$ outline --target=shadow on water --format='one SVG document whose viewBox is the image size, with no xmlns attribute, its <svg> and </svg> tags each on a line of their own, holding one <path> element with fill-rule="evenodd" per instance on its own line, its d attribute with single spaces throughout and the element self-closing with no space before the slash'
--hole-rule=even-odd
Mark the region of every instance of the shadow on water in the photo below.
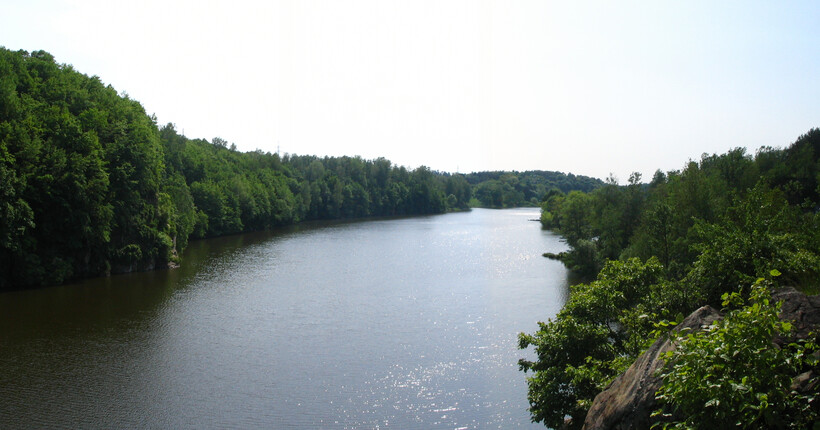
<svg viewBox="0 0 820 430">
<path fill-rule="evenodd" d="M 173 270 L 161 270 L 144 273 L 97 278 L 59 286 L 23 291 L 8 292 L 0 295 L 0 311 L 4 316 L 0 321 L 0 338 L 5 342 L 33 338 L 58 338 L 68 336 L 76 332 L 86 332 L 97 327 L 103 327 L 123 318 L 137 318 L 148 309 L 154 308 L 166 300 L 173 292 L 173 280 L 179 274 Z"/>
<path fill-rule="evenodd" d="M 271 241 L 320 229 L 328 229 L 377 220 L 401 219 L 395 216 L 390 218 L 319 221 L 312 221 L 265 231 L 191 241 L 182 255 L 182 262 L 179 268 L 130 273 L 80 280 L 61 285 L 24 290 L 9 291 L 0 293 L 0 330 L 0 340 L 7 346 L 15 341 L 36 338 L 61 338 L 76 333 L 87 333 L 96 328 L 109 327 L 118 321 L 129 320 L 133 322 L 150 315 L 165 303 L 178 290 L 186 288 L 195 276 L 212 262 L 223 260 L 251 247 L 262 245 Z"/>
<path fill-rule="evenodd" d="M 77 333 L 87 333 L 99 328 L 109 327 L 123 320 L 136 321 L 149 316 L 166 302 L 180 288 L 184 288 L 196 274 L 211 260 L 221 258 L 242 248 L 266 242 L 280 235 L 293 233 L 294 228 L 280 231 L 229 236 L 205 240 L 192 241 L 184 253 L 181 267 L 87 279 L 56 286 L 0 293 L 0 340 L 7 346 L 17 340 L 36 338 L 62 338 Z"/>
<path fill-rule="evenodd" d="M 515 363 L 529 351 L 517 351 L 517 332 L 537 330 L 537 321 L 552 317 L 564 303 L 568 283 L 579 282 L 560 263 L 539 257 L 542 251 L 559 252 L 565 248 L 558 238 L 525 220 L 533 215 L 528 210 L 478 211 L 426 217 L 311 222 L 263 232 L 192 241 L 184 253 L 181 268 L 92 279 L 60 286 L 0 294 L 0 396 L 8 400 L 0 410 L 0 427 L 79 428 L 136 427 L 174 428 L 221 427 L 250 428 L 447 428 L 532 427 L 527 411 L 525 379 Z"/>
<path fill-rule="evenodd" d="M 577 272 L 568 271 L 567 280 L 569 286 L 573 286 L 579 284 L 587 284 L 596 280 L 596 275 L 587 275 L 576 273 Z"/>
</svg>

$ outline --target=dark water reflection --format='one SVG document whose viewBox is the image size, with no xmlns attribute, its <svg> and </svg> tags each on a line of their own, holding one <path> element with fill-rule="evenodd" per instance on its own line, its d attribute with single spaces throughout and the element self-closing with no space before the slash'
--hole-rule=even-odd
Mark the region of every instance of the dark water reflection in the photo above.
<svg viewBox="0 0 820 430">
<path fill-rule="evenodd" d="M 541 257 L 542 252 L 560 252 L 564 247 L 557 237 L 539 228 L 535 209 L 483 210 L 429 217 L 301 226 L 274 232 L 229 237 L 191 243 L 180 269 L 109 277 L 66 286 L 0 294 L 0 428 L 387 428 L 504 428 L 529 425 L 524 375 L 517 370 L 517 359 L 532 353 L 516 350 L 516 333 L 536 330 L 536 322 L 554 315 L 566 299 L 567 273 L 561 264 Z"/>
</svg>

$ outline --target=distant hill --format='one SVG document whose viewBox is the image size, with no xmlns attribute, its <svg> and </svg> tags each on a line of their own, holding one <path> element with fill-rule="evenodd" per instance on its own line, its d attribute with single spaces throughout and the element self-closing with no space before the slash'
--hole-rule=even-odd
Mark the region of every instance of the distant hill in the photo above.
<svg viewBox="0 0 820 430">
<path fill-rule="evenodd" d="M 466 181 L 473 186 L 474 205 L 497 208 L 523 206 L 537 206 L 550 190 L 559 190 L 564 193 L 572 191 L 579 191 L 588 192 L 602 186 L 604 182 L 596 178 L 551 171 L 527 171 L 523 172 L 511 171 L 490 171 L 486 172 L 476 172 L 465 175 Z"/>
</svg>

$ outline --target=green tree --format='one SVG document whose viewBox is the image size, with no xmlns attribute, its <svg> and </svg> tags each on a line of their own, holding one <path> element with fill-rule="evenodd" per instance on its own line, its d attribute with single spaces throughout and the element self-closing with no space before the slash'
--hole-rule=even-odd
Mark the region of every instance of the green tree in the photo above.
<svg viewBox="0 0 820 430">
<path fill-rule="evenodd" d="M 589 194 L 578 191 L 571 191 L 564 199 L 560 207 L 558 214 L 561 234 L 565 237 L 568 243 L 573 246 L 581 240 L 590 240 L 593 236 L 593 232 L 591 224 L 589 220 L 592 215 L 592 207 L 593 199 Z"/>
<path fill-rule="evenodd" d="M 542 422 L 548 427 L 559 428 L 564 426 L 566 416 L 572 419 L 571 428 L 579 428 L 594 397 L 620 372 L 625 369 L 639 351 L 633 345 L 644 345 L 649 331 L 648 324 L 637 324 L 634 309 L 642 310 L 660 297 L 656 290 L 663 288 L 663 268 L 655 258 L 642 264 L 637 258 L 623 262 L 610 260 L 601 271 L 597 280 L 589 284 L 581 284 L 571 287 L 570 296 L 566 304 L 553 320 L 539 324 L 539 330 L 532 335 L 521 333 L 519 337 L 519 348 L 524 349 L 534 345 L 537 357 L 535 361 L 519 360 L 520 369 L 533 374 L 527 378 L 529 388 L 528 395 L 533 421 Z"/>
<path fill-rule="evenodd" d="M 454 196 L 454 201 L 448 203 L 448 208 L 453 209 L 464 209 L 468 208 L 469 202 L 472 196 L 472 190 L 464 175 L 458 174 L 446 176 L 444 191 L 447 196 Z"/>
<path fill-rule="evenodd" d="M 736 202 L 720 223 L 698 223 L 695 229 L 699 238 L 695 247 L 700 252 L 691 270 L 684 279 L 692 288 L 693 293 L 698 295 L 698 301 L 718 305 L 722 293 L 750 284 L 770 271 L 779 268 L 783 274 L 783 278 L 798 287 L 810 290 L 817 288 L 820 274 L 820 258 L 817 254 L 817 246 L 806 233 L 803 219 L 797 209 L 788 205 L 782 192 L 760 185 Z"/>
</svg>

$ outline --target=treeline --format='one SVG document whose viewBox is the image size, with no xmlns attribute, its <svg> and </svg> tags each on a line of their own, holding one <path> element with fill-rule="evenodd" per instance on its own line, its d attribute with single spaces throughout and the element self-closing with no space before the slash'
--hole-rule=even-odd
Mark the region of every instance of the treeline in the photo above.
<svg viewBox="0 0 820 430">
<path fill-rule="evenodd" d="M 201 238 L 266 229 L 305 220 L 331 219 L 440 213 L 449 210 L 466 208 L 470 197 L 470 188 L 463 176 L 438 174 L 425 167 L 410 170 L 393 164 L 386 159 L 364 160 L 359 157 L 325 157 L 270 154 L 259 151 L 244 153 L 229 148 L 225 140 L 217 138 L 210 142 L 200 139 L 192 140 L 178 134 L 171 123 L 159 129 L 160 140 L 165 150 L 165 168 L 179 188 L 177 201 L 192 201 L 178 211 L 184 236 Z"/>
<path fill-rule="evenodd" d="M 589 192 L 603 185 L 602 181 L 596 178 L 550 171 L 531 171 L 519 172 L 494 171 L 471 173 L 464 176 L 473 188 L 474 201 L 471 205 L 492 208 L 501 208 L 531 206 L 538 206 L 550 190 L 557 190 L 566 193 L 575 190 L 585 192 Z"/>
<path fill-rule="evenodd" d="M 786 149 L 763 147 L 752 157 L 742 148 L 737 148 L 721 155 L 704 155 L 699 162 L 691 161 L 680 171 L 657 172 L 648 184 L 641 183 L 641 174 L 633 173 L 625 186 L 619 186 L 611 176 L 604 186 L 589 193 L 574 191 L 566 194 L 553 191 L 546 196 L 542 208 L 541 222 L 544 227 L 560 231 L 573 249 L 564 257 L 570 268 L 594 276 L 606 260 L 657 257 L 672 277 L 680 277 L 689 271 L 700 252 L 697 245 L 704 240 L 700 232 L 707 225 L 725 222 L 749 196 L 763 195 L 776 200 L 778 210 L 788 208 L 793 212 L 811 213 L 817 210 L 820 197 L 818 186 L 818 158 L 820 154 L 820 130 L 812 129 Z M 798 219 L 795 225 L 809 226 Z"/>
<path fill-rule="evenodd" d="M 155 118 L 147 115 L 141 104 L 95 78 L 78 73 L 69 65 L 60 65 L 45 51 L 25 52 L 0 49 L 0 254 L 0 290 L 58 283 L 71 279 L 164 266 L 175 261 L 190 239 L 264 229 L 305 220 L 373 216 L 427 214 L 468 207 L 472 189 L 462 175 L 437 174 L 424 167 L 409 170 L 382 159 L 369 161 L 356 157 L 324 158 L 270 154 L 259 151 L 240 154 L 223 139 L 192 140 L 180 135 L 171 124 L 158 128 Z"/>
<path fill-rule="evenodd" d="M 0 290 L 62 283 L 66 280 L 173 265 L 189 240 L 264 229 L 309 220 L 429 214 L 468 209 L 471 203 L 491 207 L 507 207 L 540 201 L 548 188 L 589 190 L 596 183 L 593 179 L 551 172 L 448 174 L 422 167 L 410 170 L 384 159 L 364 160 L 359 157 L 322 157 L 272 154 L 260 151 L 242 153 L 222 138 L 190 139 L 180 134 L 171 123 L 160 127 L 154 117 L 147 115 L 140 103 L 102 83 L 98 77 L 89 77 L 57 62 L 47 51 L 24 52 L 0 48 L 0 261 Z M 505 184 L 497 205 L 484 190 L 495 188 L 496 182 Z M 482 202 L 473 200 L 475 187 Z"/>
<path fill-rule="evenodd" d="M 792 286 L 809 293 L 820 292 L 820 128 L 811 130 L 785 149 L 763 147 L 753 157 L 740 147 L 721 155 L 704 155 L 699 162 L 689 161 L 681 171 L 657 172 L 647 185 L 635 173 L 623 187 L 612 178 L 592 192 L 551 192 L 543 202 L 541 223 L 562 233 L 572 250 L 554 257 L 596 280 L 572 287 L 565 307 L 536 333 L 520 335 L 520 347 L 536 346 L 537 360 L 520 362 L 522 370 L 534 372 L 528 379 L 532 418 L 556 429 L 565 425 L 565 418 L 572 417 L 570 428 L 579 428 L 593 399 L 667 328 L 698 307 L 709 304 L 718 309 L 753 299 L 747 307 L 729 314 L 740 318 L 708 333 L 708 344 L 726 356 L 745 356 L 751 340 L 726 327 L 753 327 L 757 362 L 705 364 L 695 383 L 682 365 L 666 370 L 662 403 L 657 419 L 672 420 L 671 428 L 707 428 L 729 426 L 764 428 L 798 428 L 820 417 L 820 407 L 809 397 L 784 389 L 781 383 L 817 367 L 817 360 L 810 359 L 816 343 L 795 344 L 776 352 L 771 337 L 788 335 L 788 327 L 761 317 L 763 311 L 776 314 L 762 292 L 777 286 Z M 674 417 L 696 416 L 700 422 L 675 422 Z M 726 388 L 706 390 L 707 385 Z M 762 357 L 779 357 L 767 362 Z"/>
</svg>

